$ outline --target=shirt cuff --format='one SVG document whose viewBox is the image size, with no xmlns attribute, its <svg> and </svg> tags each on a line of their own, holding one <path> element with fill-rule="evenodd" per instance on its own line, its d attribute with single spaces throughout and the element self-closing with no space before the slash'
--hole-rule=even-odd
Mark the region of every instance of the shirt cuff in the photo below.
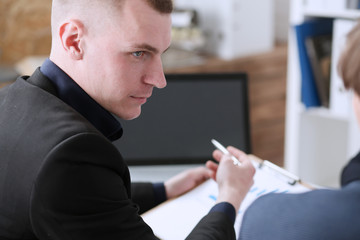
<svg viewBox="0 0 360 240">
<path fill-rule="evenodd" d="M 153 187 L 155 199 L 156 206 L 157 205 L 167 200 L 165 188 L 164 183 L 160 182 L 162 183 L 153 183 Z"/>
<path fill-rule="evenodd" d="M 221 202 L 212 207 L 213 208 L 209 211 L 212 212 L 222 212 L 226 214 L 232 222 L 234 225 L 236 216 L 236 211 L 232 204 L 231 204 L 227 202 Z"/>
</svg>

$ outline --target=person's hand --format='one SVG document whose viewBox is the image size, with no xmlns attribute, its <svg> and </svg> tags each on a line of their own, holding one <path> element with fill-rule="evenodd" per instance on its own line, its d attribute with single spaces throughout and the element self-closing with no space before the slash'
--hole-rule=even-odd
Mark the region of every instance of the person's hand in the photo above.
<svg viewBox="0 0 360 240">
<path fill-rule="evenodd" d="M 180 173 L 171 178 L 164 183 L 166 191 L 167 198 L 170 199 L 178 196 L 192 189 L 211 177 L 212 175 L 212 171 L 204 167 L 197 167 L 199 168 L 194 168 Z"/>
<path fill-rule="evenodd" d="M 228 147 L 227 150 L 241 162 L 241 166 L 234 165 L 233 161 L 230 156 L 224 154 L 218 150 L 214 150 L 213 155 L 214 159 L 220 164 L 218 164 L 212 161 L 207 161 L 206 166 L 212 171 L 211 176 L 218 184 L 219 194 L 216 202 L 228 202 L 232 204 L 235 208 L 237 213 L 241 203 L 245 197 L 250 188 L 253 184 L 253 177 L 255 173 L 255 169 L 252 164 L 250 160 L 246 154 L 238 149 L 233 147 Z"/>
</svg>

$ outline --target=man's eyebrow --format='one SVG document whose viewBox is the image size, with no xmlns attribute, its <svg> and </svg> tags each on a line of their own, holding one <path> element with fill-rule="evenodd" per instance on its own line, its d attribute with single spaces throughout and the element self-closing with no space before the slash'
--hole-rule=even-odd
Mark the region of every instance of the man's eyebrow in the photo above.
<svg viewBox="0 0 360 240">
<path fill-rule="evenodd" d="M 159 53 L 159 50 L 156 48 L 148 44 L 138 44 L 140 45 L 136 45 L 135 48 L 144 49 L 150 52 L 152 52 L 156 54 Z M 169 48 L 169 47 L 164 51 L 165 53 Z"/>
<path fill-rule="evenodd" d="M 160 51 L 156 48 L 150 45 L 146 44 L 138 44 L 140 45 L 136 45 L 133 47 L 140 49 L 144 49 L 150 52 L 157 53 Z"/>
</svg>

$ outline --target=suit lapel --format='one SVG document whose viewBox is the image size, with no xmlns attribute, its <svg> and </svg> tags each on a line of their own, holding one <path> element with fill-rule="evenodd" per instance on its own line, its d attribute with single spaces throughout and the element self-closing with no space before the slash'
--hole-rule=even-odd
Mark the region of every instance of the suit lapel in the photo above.
<svg viewBox="0 0 360 240">
<path fill-rule="evenodd" d="M 27 79 L 27 82 L 38 87 L 55 96 L 57 96 L 57 91 L 55 85 L 45 76 L 41 73 L 40 68 L 37 68 L 33 74 Z"/>
</svg>

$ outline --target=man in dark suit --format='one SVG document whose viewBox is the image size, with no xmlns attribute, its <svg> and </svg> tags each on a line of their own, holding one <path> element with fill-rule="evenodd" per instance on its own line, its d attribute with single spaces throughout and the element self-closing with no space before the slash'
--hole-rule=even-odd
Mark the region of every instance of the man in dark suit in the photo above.
<svg viewBox="0 0 360 240">
<path fill-rule="evenodd" d="M 335 190 L 321 189 L 299 194 L 272 194 L 266 195 L 258 199 L 249 207 L 244 216 L 242 223 L 240 237 L 241 240 L 258 240 L 262 239 L 291 240 L 311 240 L 315 239 L 338 240 L 351 240 L 360 238 L 360 152 L 346 166 L 343 170 L 341 178 L 341 189 Z M 360 125 L 360 32 L 360 24 L 359 22 L 349 34 L 346 47 L 340 59 L 338 68 L 344 82 L 345 88 L 354 90 L 353 101 L 353 105 L 355 114 Z"/>
<path fill-rule="evenodd" d="M 219 184 L 219 196 L 216 204 L 189 235 L 188 239 L 235 239 L 233 226 L 236 213 L 253 180 L 254 169 L 244 153 L 232 147 L 227 148 L 244 164 L 235 167 L 230 157 L 215 150 L 214 157 L 219 163 L 208 162 L 205 167 L 190 170 L 159 184 L 145 183 L 131 184 L 129 171 L 121 155 L 111 142 L 122 136 L 122 127 L 110 113 L 127 120 L 139 117 L 142 106 L 151 95 L 154 87 L 162 88 L 166 85 L 160 57 L 170 44 L 172 1 L 168 0 L 53 0 L 52 15 L 52 45 L 50 57 L 30 76 L 19 77 L 12 85 L 0 90 L 0 239 L 156 239 L 150 227 L 144 222 L 139 214 L 170 198 L 175 197 L 191 189 L 208 178 L 214 178 Z"/>
</svg>

